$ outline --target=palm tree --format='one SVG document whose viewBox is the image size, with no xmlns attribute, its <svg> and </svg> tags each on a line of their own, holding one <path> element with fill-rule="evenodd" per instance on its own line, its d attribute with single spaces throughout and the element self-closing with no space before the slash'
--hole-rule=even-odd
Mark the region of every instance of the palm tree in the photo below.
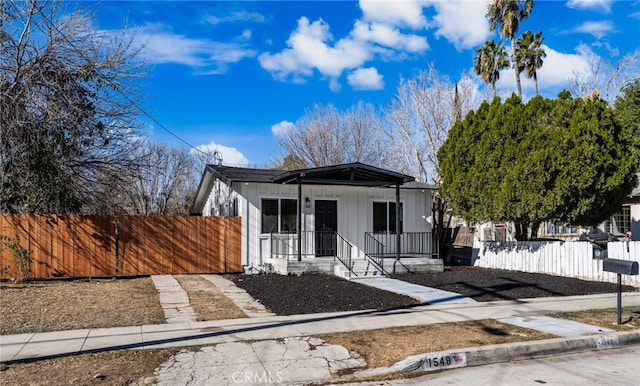
<svg viewBox="0 0 640 386">
<path fill-rule="evenodd" d="M 517 39 L 517 59 L 520 67 L 524 72 L 527 78 L 533 78 L 535 87 L 535 96 L 539 95 L 538 91 L 537 70 L 542 66 L 546 53 L 542 47 L 543 38 L 541 30 L 534 35 L 531 31 L 526 31 L 521 37 Z"/>
<path fill-rule="evenodd" d="M 488 5 L 487 13 L 486 15 L 489 19 L 491 29 L 495 31 L 499 27 L 499 33 L 501 37 L 511 40 L 511 55 L 516 77 L 516 82 L 518 95 L 522 100 L 522 94 L 520 78 L 520 71 L 516 55 L 516 42 L 515 37 L 519 27 L 519 23 L 527 19 L 531 12 L 534 4 L 533 0 L 491 0 Z"/>
<path fill-rule="evenodd" d="M 508 59 L 507 53 L 501 41 L 500 40 L 497 44 L 491 40 L 484 43 L 486 44 L 476 50 L 476 55 L 474 58 L 474 72 L 482 78 L 486 83 L 491 85 L 493 89 L 494 97 L 497 95 L 496 87 L 496 83 L 499 79 L 499 71 L 509 67 L 510 63 Z"/>
</svg>

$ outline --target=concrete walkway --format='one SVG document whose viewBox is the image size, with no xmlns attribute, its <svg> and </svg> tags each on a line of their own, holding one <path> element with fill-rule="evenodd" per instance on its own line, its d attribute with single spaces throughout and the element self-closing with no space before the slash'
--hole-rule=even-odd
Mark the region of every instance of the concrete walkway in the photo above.
<svg viewBox="0 0 640 386">
<path fill-rule="evenodd" d="M 606 329 L 584 330 L 576 329 L 574 323 L 546 317 L 547 313 L 616 307 L 616 294 L 474 303 L 443 303 L 387 310 L 374 310 L 305 315 L 279 316 L 258 315 L 260 311 L 251 318 L 203 322 L 187 321 L 166 324 L 100 329 L 93 329 L 0 336 L 0 362 L 41 359 L 85 353 L 131 349 L 202 346 L 183 350 L 156 370 L 156 379 L 159 385 L 187 385 L 284 384 L 288 385 L 328 382 L 393 372 L 424 369 L 425 358 L 454 353 L 465 365 L 477 365 L 571 352 L 613 348 L 631 344 L 640 344 L 640 330 L 622 333 L 613 333 Z M 524 343 L 468 348 L 439 353 L 428 353 L 408 358 L 389 368 L 359 370 L 364 364 L 362 358 L 340 346 L 332 345 L 312 336 L 320 334 L 476 320 L 497 319 L 538 329 L 553 328 L 560 336 L 559 327 L 574 330 L 573 334 L 589 333 L 593 334 Z M 623 293 L 624 306 L 640 306 L 640 293 Z M 241 303 L 247 300 L 240 290 L 230 297 Z M 223 287 L 231 283 L 217 276 L 212 282 Z M 226 293 L 236 292 L 228 288 Z M 175 299 L 169 304 L 177 304 Z"/>
<path fill-rule="evenodd" d="M 425 303 L 432 304 L 446 304 L 469 303 L 477 303 L 474 299 L 455 293 L 415 284 L 396 279 L 381 277 L 369 277 L 365 278 L 352 278 L 351 281 L 370 286 L 384 290 L 411 297 Z"/>
<path fill-rule="evenodd" d="M 173 276 L 169 275 L 152 275 L 151 278 L 158 292 L 161 306 L 164 312 L 167 323 L 177 323 L 195 321 L 197 320 L 197 316 L 190 305 L 190 301 L 187 293 Z"/>
</svg>

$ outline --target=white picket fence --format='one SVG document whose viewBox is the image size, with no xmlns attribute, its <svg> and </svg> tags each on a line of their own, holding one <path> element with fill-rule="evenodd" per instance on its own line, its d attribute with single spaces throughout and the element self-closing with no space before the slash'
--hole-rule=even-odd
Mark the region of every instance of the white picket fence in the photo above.
<svg viewBox="0 0 640 386">
<path fill-rule="evenodd" d="M 479 267 L 520 271 L 534 273 L 541 273 L 597 281 L 612 282 L 617 283 L 617 274 L 603 271 L 603 259 L 594 258 L 592 243 L 582 241 L 568 242 L 509 242 L 479 241 L 475 240 L 472 264 Z M 630 242 L 609 242 L 607 248 L 609 258 L 636 261 L 640 262 L 640 241 L 632 241 Z M 640 286 L 640 276 L 621 275 L 623 284 Z"/>
</svg>

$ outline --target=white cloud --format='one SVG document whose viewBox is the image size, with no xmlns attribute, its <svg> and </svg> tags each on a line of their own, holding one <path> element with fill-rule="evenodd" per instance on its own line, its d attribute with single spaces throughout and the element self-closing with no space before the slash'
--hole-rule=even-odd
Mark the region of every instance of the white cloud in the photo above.
<svg viewBox="0 0 640 386">
<path fill-rule="evenodd" d="M 289 133 L 290 131 L 295 129 L 295 125 L 291 122 L 285 120 L 273 125 L 272 124 L 271 130 L 273 135 L 278 137 L 279 136 L 283 136 Z"/>
<path fill-rule="evenodd" d="M 609 33 L 615 31 L 615 25 L 610 21 L 603 21 L 597 22 L 587 21 L 576 27 L 571 32 L 587 33 L 592 35 L 598 39 L 601 39 Z"/>
<path fill-rule="evenodd" d="M 380 22 L 401 27 L 408 27 L 416 30 L 424 28 L 428 25 L 422 11 L 424 1 L 416 0 L 404 0 L 400 1 L 378 0 L 360 0 L 359 4 L 363 14 L 364 21 Z"/>
<path fill-rule="evenodd" d="M 248 29 L 245 29 L 241 35 L 239 39 L 243 41 L 245 41 L 249 40 L 252 36 L 252 31 Z"/>
<path fill-rule="evenodd" d="M 582 9 L 599 9 L 610 14 L 611 10 L 611 5 L 614 0 L 569 0 L 567 3 L 567 7 L 571 8 Z"/>
<path fill-rule="evenodd" d="M 450 1 L 443 2 L 437 1 L 432 3 L 438 13 L 434 16 L 433 21 L 437 29 L 435 33 L 435 37 L 443 37 L 455 45 L 456 49 L 461 50 L 475 47 L 483 43 L 490 38 L 491 34 L 486 16 L 487 0 L 479 1 L 460 0 L 454 1 Z"/>
<path fill-rule="evenodd" d="M 196 146 L 196 149 L 206 153 L 212 153 L 213 151 L 217 151 L 221 154 L 222 158 L 222 163 L 225 165 L 231 165 L 235 166 L 242 165 L 249 165 L 249 160 L 242 153 L 235 148 L 222 145 L 216 143 L 212 141 L 209 144 Z"/>
<path fill-rule="evenodd" d="M 186 36 L 165 31 L 161 25 L 148 25 L 136 32 L 136 39 L 144 45 L 147 58 L 151 63 L 162 64 L 170 63 L 184 65 L 196 68 L 203 73 L 225 73 L 229 64 L 235 63 L 247 58 L 256 57 L 256 51 L 248 49 L 241 44 L 234 43 L 218 42 L 207 39 L 191 38 Z"/>
<path fill-rule="evenodd" d="M 288 48 L 274 54 L 264 53 L 259 56 L 259 60 L 263 68 L 269 71 L 278 79 L 283 80 L 291 77 L 299 81 L 303 78 L 312 75 L 314 69 L 318 70 L 321 74 L 332 79 L 338 78 L 345 69 L 357 68 L 373 55 L 365 43 L 351 38 L 340 39 L 333 45 L 328 44 L 332 39 L 328 25 L 321 19 L 310 23 L 306 17 L 301 17 L 298 21 L 298 28 L 292 32 L 287 42 Z"/>
<path fill-rule="evenodd" d="M 565 53 L 557 51 L 543 44 L 546 55 L 543 65 L 537 72 L 538 82 L 540 93 L 548 97 L 555 97 L 555 95 L 545 95 L 544 90 L 546 89 L 556 92 L 562 89 L 570 89 L 569 79 L 573 78 L 577 74 L 587 74 L 590 70 L 590 63 L 593 53 L 588 47 L 582 45 L 577 47 L 575 53 Z M 497 84 L 500 89 L 506 91 L 503 95 L 511 95 L 512 92 L 516 92 L 514 69 L 507 69 L 500 72 L 500 79 Z M 534 82 L 521 73 L 520 77 L 525 99 L 526 95 L 533 96 Z"/>
<path fill-rule="evenodd" d="M 488 23 L 485 17 L 487 0 L 454 0 L 446 2 L 433 0 L 404 0 L 400 1 L 378 0 L 360 0 L 359 4 L 362 11 L 362 17 L 354 22 L 352 30 L 344 37 L 334 39 L 329 30 L 329 25 L 321 19 L 312 22 L 306 17 L 301 17 L 298 21 L 297 27 L 290 35 L 286 43 L 287 47 L 275 53 L 265 52 L 258 57 L 261 66 L 272 74 L 274 78 L 283 81 L 304 82 L 317 71 L 325 79 L 329 80 L 330 90 L 337 91 L 341 88 L 340 79 L 345 72 L 350 73 L 347 80 L 352 86 L 362 89 L 376 89 L 383 86 L 382 77 L 374 68 L 365 68 L 368 62 L 381 58 L 385 60 L 403 60 L 409 56 L 424 52 L 429 49 L 428 39 L 415 31 L 425 31 L 430 27 L 437 28 L 434 36 L 443 37 L 454 44 L 458 50 L 473 48 L 481 44 L 491 36 Z M 434 6 L 436 14 L 430 26 L 423 12 L 424 7 Z"/>
<path fill-rule="evenodd" d="M 373 68 L 364 68 L 358 69 L 354 71 L 347 76 L 348 83 L 355 89 L 360 90 L 378 90 L 384 88 L 383 76 L 378 73 L 377 69 L 372 67 Z"/>
<path fill-rule="evenodd" d="M 350 35 L 359 40 L 366 41 L 402 51 L 413 52 L 421 52 L 427 50 L 429 46 L 425 37 L 420 36 L 413 34 L 403 34 L 397 29 L 385 24 L 372 22 L 373 23 L 367 23 L 357 20 Z"/>
<path fill-rule="evenodd" d="M 266 21 L 265 16 L 261 14 L 253 12 L 241 11 L 233 12 L 227 15 L 221 16 L 209 15 L 204 18 L 204 21 L 210 24 L 232 23 L 235 22 L 251 22 L 262 23 Z"/>
</svg>

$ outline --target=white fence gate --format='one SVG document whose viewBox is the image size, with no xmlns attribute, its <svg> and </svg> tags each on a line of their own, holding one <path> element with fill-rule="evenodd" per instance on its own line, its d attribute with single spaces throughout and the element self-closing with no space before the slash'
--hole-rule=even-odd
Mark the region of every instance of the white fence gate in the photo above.
<svg viewBox="0 0 640 386">
<path fill-rule="evenodd" d="M 603 271 L 602 259 L 594 258 L 592 243 L 584 241 L 568 242 L 512 242 L 474 241 L 473 265 L 479 267 L 520 271 L 534 273 L 541 273 L 582 279 L 617 283 L 617 274 Z M 608 253 L 608 258 L 636 261 L 640 262 L 640 241 L 633 241 L 629 242 L 610 242 L 607 247 Z M 640 286 L 640 276 L 621 275 L 623 284 Z"/>
</svg>

